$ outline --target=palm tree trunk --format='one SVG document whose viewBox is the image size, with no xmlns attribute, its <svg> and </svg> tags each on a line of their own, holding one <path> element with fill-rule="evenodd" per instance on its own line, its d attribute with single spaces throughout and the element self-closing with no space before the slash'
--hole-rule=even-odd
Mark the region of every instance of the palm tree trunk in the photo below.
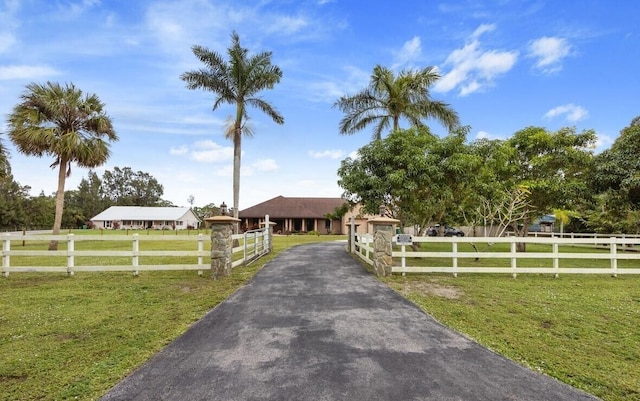
<svg viewBox="0 0 640 401">
<path fill-rule="evenodd" d="M 59 235 L 61 227 L 63 213 L 64 207 L 64 191 L 66 176 L 67 174 L 68 162 L 66 159 L 62 159 L 59 165 L 58 180 L 58 185 L 56 195 L 56 202 L 55 211 L 54 224 L 52 232 L 53 235 Z M 49 244 L 48 250 L 58 250 L 58 240 L 52 240 Z"/>
<path fill-rule="evenodd" d="M 238 102 L 236 106 L 236 119 L 233 139 L 234 145 L 233 177 L 233 217 L 237 219 L 239 215 L 239 203 L 240 181 L 241 155 L 242 124 L 242 120 L 244 115 L 244 103 Z M 233 231 L 236 235 L 239 231 L 239 227 L 237 222 L 234 226 Z"/>
</svg>

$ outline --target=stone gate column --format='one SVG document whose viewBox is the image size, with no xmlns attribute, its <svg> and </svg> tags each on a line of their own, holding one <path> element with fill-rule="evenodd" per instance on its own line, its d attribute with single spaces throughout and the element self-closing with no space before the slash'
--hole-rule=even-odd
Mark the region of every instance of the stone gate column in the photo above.
<svg viewBox="0 0 640 401">
<path fill-rule="evenodd" d="M 395 234 L 395 225 L 399 223 L 399 220 L 383 217 L 379 217 L 368 221 L 373 227 L 373 240 L 374 244 L 373 267 L 376 275 L 381 276 L 392 275 L 392 241 Z"/>
<path fill-rule="evenodd" d="M 219 279 L 230 275 L 232 268 L 233 238 L 233 225 L 241 220 L 228 216 L 215 216 L 204 219 L 211 225 L 211 277 L 214 279 Z"/>
</svg>

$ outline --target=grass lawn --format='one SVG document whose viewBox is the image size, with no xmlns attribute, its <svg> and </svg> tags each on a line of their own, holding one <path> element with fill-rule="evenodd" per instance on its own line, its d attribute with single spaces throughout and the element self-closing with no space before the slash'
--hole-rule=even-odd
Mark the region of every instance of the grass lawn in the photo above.
<svg viewBox="0 0 640 401">
<path fill-rule="evenodd" d="M 179 335 L 208 311 L 246 283 L 261 266 L 287 247 L 299 243 L 323 241 L 345 237 L 315 236 L 276 236 L 274 242 L 274 252 L 248 266 L 234 269 L 231 277 L 217 281 L 198 276 L 195 271 L 142 272 L 136 278 L 130 273 L 77 273 L 70 278 L 63 273 L 11 273 L 8 278 L 0 277 L 0 400 L 90 400 L 98 398 L 130 372 Z M 45 249 L 47 243 L 26 245 Z"/>
<path fill-rule="evenodd" d="M 456 278 L 442 274 L 396 275 L 382 280 L 444 324 L 471 337 L 489 348 L 531 368 L 547 374 L 608 401 L 621 401 L 640 400 L 640 276 L 620 276 L 615 278 L 605 275 L 562 275 L 557 280 L 551 275 L 520 274 L 516 280 L 507 275 L 479 274 L 464 274 Z"/>
</svg>

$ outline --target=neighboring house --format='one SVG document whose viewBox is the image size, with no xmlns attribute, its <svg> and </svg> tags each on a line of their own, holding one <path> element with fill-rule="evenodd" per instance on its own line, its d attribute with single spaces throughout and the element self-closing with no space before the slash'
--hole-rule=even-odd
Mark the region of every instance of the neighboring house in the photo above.
<svg viewBox="0 0 640 401">
<path fill-rule="evenodd" d="M 270 222 L 275 223 L 273 232 L 280 234 L 315 231 L 322 234 L 346 234 L 345 218 L 341 219 L 327 219 L 327 215 L 335 213 L 335 209 L 347 202 L 341 198 L 303 198 L 299 197 L 289 198 L 279 196 L 243 210 L 239 211 L 240 224 L 243 230 L 259 228 L 268 214 Z"/>
<path fill-rule="evenodd" d="M 190 208 L 170 207 L 151 207 L 129 206 L 112 206 L 94 217 L 90 219 L 95 228 L 147 229 L 177 229 L 198 228 L 200 224 L 200 220 Z"/>
<path fill-rule="evenodd" d="M 529 227 L 529 232 L 546 232 L 550 233 L 554 231 L 555 222 L 556 218 L 554 214 L 546 214 L 539 218 L 534 220 Z"/>
</svg>

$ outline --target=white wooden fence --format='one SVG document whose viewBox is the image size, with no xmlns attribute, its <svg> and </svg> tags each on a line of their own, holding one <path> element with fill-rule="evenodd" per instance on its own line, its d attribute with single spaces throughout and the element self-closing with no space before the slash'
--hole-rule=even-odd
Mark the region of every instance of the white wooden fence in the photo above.
<svg viewBox="0 0 640 401">
<path fill-rule="evenodd" d="M 409 246 L 402 245 L 392 252 L 394 260 L 393 273 L 431 273 L 436 272 L 449 273 L 455 276 L 459 273 L 507 273 L 515 277 L 519 273 L 548 273 L 557 276 L 562 273 L 575 274 L 609 274 L 613 276 L 620 274 L 640 274 L 640 238 L 600 237 L 596 238 L 502 237 L 491 238 L 480 237 L 412 237 L 414 243 L 450 244 L 450 251 L 412 251 Z M 373 243 L 371 234 L 357 234 L 354 242 L 356 254 L 368 263 L 373 264 Z M 459 244 L 492 244 L 505 243 L 509 244 L 509 252 L 487 250 L 460 252 Z M 517 252 L 517 243 L 548 245 L 550 251 L 542 252 Z M 451 260 L 446 266 L 424 266 L 412 261 L 425 258 L 437 258 Z M 508 266 L 471 266 L 476 259 L 494 259 L 508 262 Z M 521 266 L 524 259 L 536 259 L 549 264 L 545 267 L 533 267 Z M 579 260 L 581 267 L 562 267 L 562 260 Z M 579 247 L 588 246 L 596 249 L 591 252 L 569 252 L 570 247 Z M 608 267 L 593 267 L 595 260 L 606 260 Z M 623 260 L 628 261 L 621 267 L 618 263 Z"/>
<path fill-rule="evenodd" d="M 197 270 L 199 274 L 211 268 L 211 251 L 206 249 L 211 240 L 209 235 L 173 235 L 169 236 L 159 235 L 75 235 L 1 234 L 0 239 L 2 243 L 2 262 L 1 273 L 6 277 L 12 272 L 62 272 L 72 275 L 76 272 L 101 271 L 131 271 L 135 276 L 140 271 L 169 270 Z M 233 235 L 233 240 L 238 240 L 239 246 L 233 248 L 233 268 L 247 263 L 271 251 L 269 229 L 260 229 Z M 87 241 L 104 243 L 127 242 L 131 243 L 131 250 L 114 250 L 110 249 L 94 250 L 75 250 L 77 243 Z M 140 264 L 140 257 L 184 257 L 193 258 L 193 263 L 147 264 Z M 45 265 L 39 261 L 30 265 L 23 264 L 30 257 L 66 257 L 66 265 Z M 167 242 L 166 250 L 140 250 L 140 242 Z M 11 244 L 35 241 L 43 244 L 43 250 L 21 249 Z M 184 241 L 193 244 L 193 250 L 170 250 L 171 242 Z M 101 259 L 111 257 L 129 258 L 130 263 L 116 265 L 101 263 Z M 46 251 L 48 241 L 57 240 L 62 244 L 66 243 L 66 250 Z M 76 257 L 84 257 L 83 260 L 91 260 L 91 264 L 76 264 Z M 12 257 L 21 257 L 20 265 L 11 265 Z"/>
</svg>

